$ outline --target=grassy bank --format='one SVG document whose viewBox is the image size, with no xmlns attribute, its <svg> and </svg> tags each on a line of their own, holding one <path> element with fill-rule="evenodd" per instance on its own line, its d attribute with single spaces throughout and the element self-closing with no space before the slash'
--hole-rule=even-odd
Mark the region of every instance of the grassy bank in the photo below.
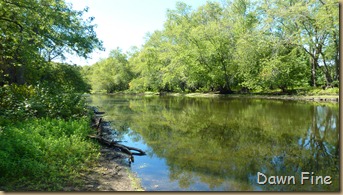
<svg viewBox="0 0 343 195">
<path fill-rule="evenodd" d="M 99 191 L 112 189 L 112 191 L 121 190 L 140 190 L 133 185 L 138 183 L 124 166 L 117 162 L 109 163 L 113 156 L 119 156 L 114 161 L 121 161 L 120 155 L 110 153 L 105 155 L 102 151 L 108 151 L 108 149 L 101 147 L 96 141 L 89 139 L 87 135 L 95 133 L 90 124 L 93 111 L 87 110 L 84 95 L 77 93 L 72 89 L 62 88 L 57 86 L 43 85 L 32 86 L 22 85 L 6 85 L 0 88 L 0 191 Z M 115 178 L 116 174 L 121 174 L 120 178 Z"/>
<path fill-rule="evenodd" d="M 68 120 L 60 119 L 42 118 L 38 119 L 27 120 L 5 125 L 1 124 L 0 135 L 0 176 L 0 189 L 6 191 L 59 191 L 68 186 L 82 185 L 82 181 L 78 179 L 79 173 L 95 162 L 99 153 L 99 146 L 91 141 L 85 139 L 90 132 L 89 122 L 87 118 L 76 120 Z"/>
<path fill-rule="evenodd" d="M 8 85 L 0 88 L 0 176 L 0 190 L 7 191 L 59 191 L 68 186 L 82 185 L 83 181 L 79 178 L 79 173 L 87 169 L 96 161 L 99 154 L 99 145 L 86 138 L 91 130 L 89 113 L 85 107 L 85 103 L 80 94 L 76 94 L 72 89 L 65 89 L 54 86 L 46 86 Z"/>
<path fill-rule="evenodd" d="M 218 97 L 222 96 L 238 98 L 242 97 L 247 98 L 253 98 L 274 99 L 295 100 L 318 101 L 324 101 L 339 102 L 339 88 L 331 88 L 327 89 L 315 88 L 301 88 L 297 89 L 287 92 L 283 92 L 279 90 L 259 91 L 248 93 L 221 94 L 217 93 L 197 93 L 177 94 L 179 93 L 173 94 L 168 94 L 174 96 L 183 95 L 189 97 Z"/>
</svg>

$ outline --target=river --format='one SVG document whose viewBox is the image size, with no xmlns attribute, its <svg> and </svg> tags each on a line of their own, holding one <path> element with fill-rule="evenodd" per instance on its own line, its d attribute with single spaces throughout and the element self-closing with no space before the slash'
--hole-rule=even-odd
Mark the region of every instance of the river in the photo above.
<svg viewBox="0 0 343 195">
<path fill-rule="evenodd" d="M 131 164 L 131 169 L 141 180 L 142 187 L 149 191 L 339 191 L 339 105 L 335 103 L 321 103 L 300 101 L 218 97 L 205 98 L 185 97 L 155 96 L 114 95 L 91 95 L 88 99 L 90 105 L 98 106 L 100 111 L 106 112 L 104 117 L 118 133 L 114 135 L 114 139 L 124 141 L 123 144 L 139 148 L 147 152 L 147 156 L 135 156 L 135 162 Z M 284 183 L 278 179 L 295 177 Z"/>
</svg>

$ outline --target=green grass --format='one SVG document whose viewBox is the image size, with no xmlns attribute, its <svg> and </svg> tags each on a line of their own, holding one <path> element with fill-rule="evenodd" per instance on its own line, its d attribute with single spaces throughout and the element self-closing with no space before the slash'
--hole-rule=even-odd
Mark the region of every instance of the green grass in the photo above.
<svg viewBox="0 0 343 195">
<path fill-rule="evenodd" d="M 78 179 L 80 171 L 85 171 L 89 165 L 95 162 L 99 154 L 99 146 L 86 138 L 91 130 L 89 126 L 89 118 L 84 118 L 69 120 L 44 118 L 38 119 L 33 119 L 17 122 L 10 124 L 5 120 L 0 120 L 0 176 L 0 190 L 9 191 L 59 191 L 68 186 L 82 185 L 82 181 Z"/>
<path fill-rule="evenodd" d="M 336 87 L 334 88 L 323 89 L 319 88 L 313 88 L 309 89 L 304 93 L 307 95 L 339 95 L 339 88 Z"/>
<path fill-rule="evenodd" d="M 253 91 L 252 94 L 271 95 L 281 95 L 279 94 L 288 95 L 296 95 L 309 96 L 328 95 L 339 95 L 339 88 L 335 87 L 333 88 L 323 89 L 319 87 L 313 88 L 315 87 L 298 87 L 300 88 L 295 88 L 286 92 L 282 92 L 280 89 L 276 89 L 270 90 L 269 89 L 257 91 Z"/>
</svg>

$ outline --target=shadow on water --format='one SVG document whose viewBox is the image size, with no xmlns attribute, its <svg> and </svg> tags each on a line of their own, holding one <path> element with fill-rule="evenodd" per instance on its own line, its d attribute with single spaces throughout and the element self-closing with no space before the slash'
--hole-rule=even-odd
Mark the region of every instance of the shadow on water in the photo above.
<svg viewBox="0 0 343 195">
<path fill-rule="evenodd" d="M 160 190 L 164 191 L 177 190 L 220 191 L 339 191 L 339 121 L 338 104 L 272 100 L 254 99 L 165 97 L 119 96 L 95 95 L 90 97 L 91 104 L 99 106 L 101 110 L 106 112 L 106 119 L 112 122 L 112 126 L 120 132 L 115 139 L 127 141 L 146 150 L 148 154 L 146 157 L 138 157 L 132 168 L 142 179 L 143 186 L 148 190 Z M 269 176 L 295 176 L 295 182 L 288 185 L 261 185 L 257 183 L 257 171 Z M 301 185 L 301 172 L 308 172 L 315 176 L 331 176 L 331 185 L 319 184 L 311 184 L 309 179 L 305 181 L 305 185 Z M 265 180 L 260 177 L 260 181 Z"/>
</svg>

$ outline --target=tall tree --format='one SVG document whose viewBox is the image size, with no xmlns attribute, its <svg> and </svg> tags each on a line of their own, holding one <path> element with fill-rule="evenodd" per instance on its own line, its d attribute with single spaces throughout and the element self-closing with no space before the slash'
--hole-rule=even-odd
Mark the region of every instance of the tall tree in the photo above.
<svg viewBox="0 0 343 195">
<path fill-rule="evenodd" d="M 66 4 L 64 0 L 20 0 L 16 1 L 4 0 L 0 0 L 0 19 L 1 23 L 0 30 L 0 70 L 3 74 L 2 78 L 0 78 L 0 82 L 18 83 L 20 84 L 27 82 L 25 73 L 27 73 L 41 67 L 39 66 L 46 61 L 50 61 L 58 57 L 64 58 L 65 53 L 75 53 L 80 56 L 87 58 L 90 53 L 95 49 L 103 49 L 101 41 L 96 36 L 92 22 L 93 18 L 86 20 L 81 19 L 83 14 L 87 9 L 80 11 L 73 10 L 71 5 Z"/>
<path fill-rule="evenodd" d="M 329 66 L 333 66 L 336 67 L 336 75 L 334 78 L 338 78 L 337 74 L 339 57 L 337 44 L 338 40 L 337 31 L 338 33 L 338 2 L 331 0 L 323 1 L 319 0 L 297 1 L 290 0 L 286 1 L 272 0 L 267 2 L 266 0 L 265 9 L 269 16 L 274 20 L 270 20 L 272 25 L 273 31 L 282 37 L 283 44 L 290 44 L 295 45 L 303 49 L 308 54 L 311 67 L 311 82 L 312 86 L 317 86 L 317 72 L 319 68 L 324 73 L 325 77 L 325 83 L 328 87 L 333 81 Z"/>
<path fill-rule="evenodd" d="M 136 76 L 137 77 L 130 82 L 130 87 L 132 90 L 143 91 L 158 91 L 162 90 L 162 82 L 163 84 L 162 77 L 163 73 L 162 72 L 162 67 L 163 63 L 160 57 L 162 51 L 163 52 L 162 42 L 163 42 L 162 38 L 163 34 L 161 31 L 155 31 L 154 33 L 146 35 L 148 39 L 144 46 L 141 50 L 139 54 L 134 57 L 134 59 L 130 60 L 132 62 L 131 66 L 133 71 Z"/>
<path fill-rule="evenodd" d="M 120 48 L 115 49 L 110 52 L 109 57 L 100 61 L 96 63 L 90 67 L 84 67 L 83 73 L 87 79 L 90 84 L 91 84 L 94 91 L 100 91 L 104 90 L 108 93 L 127 90 L 129 87 L 129 82 L 132 80 L 133 74 L 129 65 L 126 53 L 125 55 Z"/>
</svg>

